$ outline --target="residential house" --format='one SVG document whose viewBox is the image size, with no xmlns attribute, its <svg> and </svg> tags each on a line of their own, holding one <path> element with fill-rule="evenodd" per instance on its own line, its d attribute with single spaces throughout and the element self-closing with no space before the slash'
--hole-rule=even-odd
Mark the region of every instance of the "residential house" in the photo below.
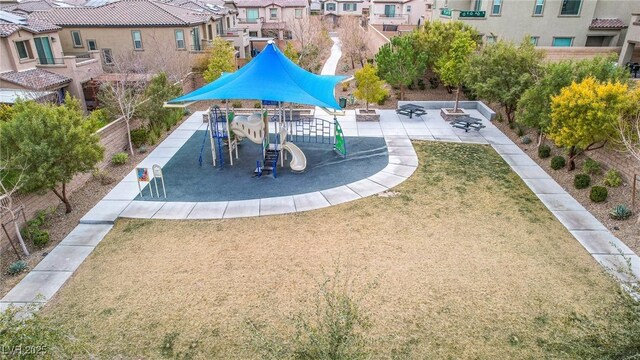
<svg viewBox="0 0 640 360">
<path fill-rule="evenodd" d="M 60 43 L 65 54 L 71 54 L 97 50 L 100 54 L 105 71 L 123 71 L 123 64 L 129 64 L 137 69 L 144 68 L 149 72 L 164 71 L 177 78 L 189 72 L 197 59 L 207 50 L 212 40 L 224 27 L 224 17 L 209 11 L 198 11 L 175 5 L 147 0 L 121 0 L 94 7 L 55 8 L 45 12 L 35 12 L 31 15 L 63 27 L 60 33 Z"/>
<path fill-rule="evenodd" d="M 330 19 L 334 24 L 338 24 L 340 16 L 356 16 L 361 17 L 363 14 L 364 4 L 364 0 L 325 0 L 322 4 L 322 13 L 325 19 Z"/>
<path fill-rule="evenodd" d="M 307 0 L 236 0 L 235 2 L 239 12 L 239 26 L 247 29 L 249 36 L 255 40 L 262 40 L 262 38 L 271 38 L 283 40 L 296 38 L 292 31 L 292 24 L 296 21 L 305 21 L 309 16 L 309 4 Z"/>
<path fill-rule="evenodd" d="M 250 50 L 249 35 L 247 29 L 242 27 L 238 27 L 237 19 L 238 9 L 233 1 L 213 0 L 169 0 L 164 3 L 188 9 L 200 13 L 213 13 L 214 15 L 221 16 L 221 20 L 216 22 L 215 34 L 233 43 L 239 58 L 243 59 L 250 55 Z M 213 29 L 208 27 L 207 32 Z"/>
<path fill-rule="evenodd" d="M 623 45 L 627 27 L 631 19 L 631 13 L 640 11 L 640 1 L 635 0 L 459 0 L 432 0 L 436 9 L 432 14 L 432 19 L 439 19 L 444 21 L 459 20 L 474 26 L 484 37 L 484 41 L 491 42 L 501 39 L 519 42 L 525 38 L 539 46 L 568 47 L 618 47 Z"/>
<path fill-rule="evenodd" d="M 102 73 L 102 68 L 96 51 L 87 51 L 77 56 L 63 53 L 61 28 L 52 23 L 6 11 L 0 11 L 0 89 L 5 90 L 3 94 L 11 93 L 11 100 L 20 97 L 29 98 L 45 96 L 56 94 L 56 99 L 61 100 L 66 92 L 84 101 L 83 90 L 83 85 Z"/>
<path fill-rule="evenodd" d="M 370 4 L 369 21 L 370 25 L 378 25 L 396 27 L 399 25 L 419 25 L 429 18 L 428 12 L 433 6 L 431 2 L 436 0 L 371 0 Z"/>
<path fill-rule="evenodd" d="M 629 63 L 640 63 L 640 12 L 631 13 L 633 17 L 630 23 L 622 48 L 619 60 L 619 64 L 622 65 Z"/>
</svg>

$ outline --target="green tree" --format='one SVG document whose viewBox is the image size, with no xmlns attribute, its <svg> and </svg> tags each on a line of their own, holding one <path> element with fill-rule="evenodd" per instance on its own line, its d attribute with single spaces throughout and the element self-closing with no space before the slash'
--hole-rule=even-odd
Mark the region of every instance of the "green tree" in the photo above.
<svg viewBox="0 0 640 360">
<path fill-rule="evenodd" d="M 378 66 L 378 75 L 392 86 L 400 89 L 400 100 L 404 99 L 404 88 L 420 78 L 424 73 L 427 56 L 422 52 L 417 50 L 414 45 L 412 38 L 406 35 L 393 37 L 390 42 L 381 47 L 375 57 L 376 62 Z"/>
<path fill-rule="evenodd" d="M 72 208 L 67 196 L 66 186 L 76 174 L 92 170 L 103 157 L 104 150 L 99 143 L 99 138 L 95 133 L 96 125 L 84 119 L 78 100 L 72 98 L 67 94 L 64 105 L 41 104 L 31 101 L 24 102 L 20 101 L 15 104 L 15 114 L 12 121 L 0 124 L 0 142 L 3 154 L 0 166 L 5 169 L 18 171 L 24 169 L 21 190 L 28 192 L 50 190 L 65 204 L 66 212 L 71 212 Z"/>
<path fill-rule="evenodd" d="M 604 147 L 609 140 L 617 134 L 618 119 L 629 104 L 628 85 L 618 82 L 599 83 L 594 77 L 590 77 L 579 83 L 574 82 L 569 86 L 562 89 L 560 93 L 552 98 L 551 109 L 551 119 L 548 135 L 557 145 L 568 149 L 569 157 L 569 171 L 575 169 L 575 158 L 582 153 Z"/>
<path fill-rule="evenodd" d="M 622 68 L 614 64 L 614 57 L 597 57 L 578 61 L 565 60 L 546 64 L 541 70 L 541 74 L 534 85 L 525 91 L 518 103 L 518 122 L 538 130 L 540 143 L 550 122 L 551 104 L 551 98 L 559 94 L 562 89 L 574 82 L 579 82 L 591 76 L 600 82 L 624 82 L 628 80 L 630 74 Z"/>
<path fill-rule="evenodd" d="M 441 57 L 437 61 L 435 70 L 439 75 L 444 84 L 456 88 L 456 96 L 454 108 L 454 112 L 458 111 L 459 98 L 460 90 L 464 77 L 468 70 L 469 66 L 469 56 L 476 50 L 477 44 L 472 38 L 470 32 L 460 31 L 455 36 L 448 51 Z"/>
<path fill-rule="evenodd" d="M 366 110 L 369 110 L 368 106 L 370 102 L 377 102 L 383 99 L 388 95 L 388 91 L 384 87 L 384 82 L 377 75 L 377 70 L 373 65 L 366 63 L 363 68 L 355 72 L 355 78 L 357 86 L 354 96 L 365 101 L 366 106 Z"/>
<path fill-rule="evenodd" d="M 232 44 L 220 37 L 215 37 L 212 43 L 207 68 L 203 74 L 204 79 L 208 82 L 214 81 L 220 77 L 223 72 L 230 72 L 236 70 L 235 50 Z"/>
<path fill-rule="evenodd" d="M 172 108 L 166 108 L 163 106 L 165 102 L 182 95 L 182 87 L 178 84 L 171 83 L 168 78 L 166 73 L 160 72 L 152 78 L 145 91 L 145 97 L 146 101 L 142 104 L 140 113 L 145 117 L 150 127 L 161 128 L 169 128 L 174 125 L 182 115 L 182 109 Z"/>
<path fill-rule="evenodd" d="M 287 41 L 285 46 L 284 55 L 292 61 L 297 64 L 299 60 L 299 54 L 298 52 L 290 41 Z"/>
<path fill-rule="evenodd" d="M 426 60 L 425 67 L 432 70 L 441 57 L 448 53 L 452 43 L 457 34 L 464 32 L 469 34 L 472 39 L 479 45 L 481 40 L 479 33 L 471 26 L 459 21 L 446 22 L 436 21 L 427 21 L 420 27 L 411 34 L 417 48 L 426 55 Z"/>
<path fill-rule="evenodd" d="M 527 40 L 517 46 L 512 43 L 502 41 L 484 46 L 480 52 L 471 57 L 469 69 L 464 83 L 479 97 L 487 101 L 499 103 L 503 107 L 509 122 L 511 123 L 519 100 L 523 93 L 535 83 L 535 78 L 539 72 L 544 54 Z"/>
</svg>

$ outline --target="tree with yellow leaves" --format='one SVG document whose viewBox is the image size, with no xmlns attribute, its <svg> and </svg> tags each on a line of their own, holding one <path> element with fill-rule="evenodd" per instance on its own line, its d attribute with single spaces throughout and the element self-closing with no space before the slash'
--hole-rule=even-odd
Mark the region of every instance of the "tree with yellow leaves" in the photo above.
<svg viewBox="0 0 640 360">
<path fill-rule="evenodd" d="M 619 82 L 600 83 L 591 76 L 578 83 L 574 82 L 561 90 L 560 94 L 552 97 L 551 110 L 551 121 L 548 136 L 558 146 L 567 148 L 569 155 L 569 171 L 575 169 L 575 158 L 582 153 L 602 148 L 617 134 L 617 126 L 619 117 L 628 102 L 628 86 Z"/>
</svg>

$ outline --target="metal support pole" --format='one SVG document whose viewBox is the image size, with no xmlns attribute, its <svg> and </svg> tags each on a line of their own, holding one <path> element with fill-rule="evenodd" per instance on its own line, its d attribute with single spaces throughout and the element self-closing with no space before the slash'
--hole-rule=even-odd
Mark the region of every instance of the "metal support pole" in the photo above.
<svg viewBox="0 0 640 360">
<path fill-rule="evenodd" d="M 635 207 L 636 194 L 637 188 L 638 174 L 635 174 L 635 172 L 633 177 L 632 194 L 632 207 L 635 211 L 636 208 Z"/>
<path fill-rule="evenodd" d="M 4 223 L 3 222 L 2 227 L 3 229 L 12 248 L 13 248 L 14 252 L 19 260 L 21 260 L 21 257 L 19 253 L 14 245 L 8 232 L 6 228 Z M 16 220 L 11 220 L 14 221 Z"/>
</svg>

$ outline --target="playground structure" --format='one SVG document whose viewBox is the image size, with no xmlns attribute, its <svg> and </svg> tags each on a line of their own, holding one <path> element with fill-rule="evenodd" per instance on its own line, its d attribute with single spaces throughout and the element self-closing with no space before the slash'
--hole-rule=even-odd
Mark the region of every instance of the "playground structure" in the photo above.
<svg viewBox="0 0 640 360">
<path fill-rule="evenodd" d="M 345 76 L 313 74 L 300 67 L 285 56 L 270 40 L 264 50 L 247 64 L 233 73 L 224 73 L 216 80 L 192 92 L 169 101 L 166 106 L 175 106 L 181 103 L 185 106 L 197 101 L 210 100 L 224 100 L 227 105 L 223 115 L 218 107 L 210 108 L 207 128 L 211 137 L 211 149 L 214 166 L 225 167 L 225 152 L 228 152 L 228 162 L 233 166 L 234 156 L 237 160 L 239 143 L 244 137 L 261 146 L 260 154 L 256 162 L 255 174 L 261 176 L 266 172 L 275 175 L 278 163 L 283 167 L 288 155 L 291 156 L 290 168 L 299 173 L 307 168 L 307 157 L 292 141 L 308 141 L 321 139 L 322 143 L 331 143 L 339 154 L 346 156 L 345 142 L 341 127 L 334 116 L 333 121 L 312 118 L 293 120 L 293 110 L 289 107 L 289 120 L 287 121 L 283 103 L 296 103 L 334 109 L 341 109 L 335 98 L 335 85 L 344 80 Z M 228 100 L 252 99 L 261 101 L 260 112 L 247 115 L 240 115 L 229 111 Z M 276 107 L 272 116 L 262 109 L 264 105 Z M 201 148 L 199 161 L 201 165 L 206 139 L 206 135 Z M 273 137 L 269 130 L 274 130 Z"/>
<path fill-rule="evenodd" d="M 307 161 L 305 154 L 293 141 L 304 142 L 325 143 L 331 145 L 336 152 L 342 156 L 346 157 L 346 150 L 343 132 L 337 120 L 332 121 L 316 118 L 303 118 L 293 119 L 293 111 L 289 111 L 290 116 L 287 121 L 286 112 L 279 103 L 275 113 L 269 120 L 269 111 L 264 109 L 249 115 L 236 115 L 227 108 L 224 115 L 218 106 L 212 106 L 204 117 L 207 122 L 207 127 L 199 155 L 199 163 L 202 167 L 204 150 L 207 136 L 211 139 L 210 144 L 213 166 L 225 167 L 225 152 L 228 152 L 229 165 L 233 165 L 233 160 L 238 158 L 238 144 L 245 138 L 261 146 L 254 173 L 259 177 L 265 174 L 271 174 L 276 178 L 278 163 L 283 168 L 288 154 L 291 158 L 289 165 L 293 172 L 302 172 L 306 169 Z M 269 122 L 273 124 L 275 138 L 271 138 Z"/>
</svg>

